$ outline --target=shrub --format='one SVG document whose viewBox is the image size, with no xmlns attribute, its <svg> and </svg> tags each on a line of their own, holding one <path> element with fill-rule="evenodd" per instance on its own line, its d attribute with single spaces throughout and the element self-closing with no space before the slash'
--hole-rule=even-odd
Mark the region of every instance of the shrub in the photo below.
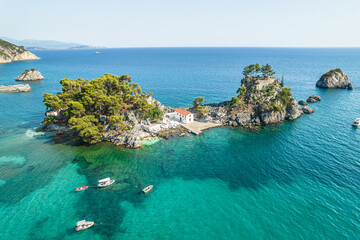
<svg viewBox="0 0 360 240">
<path fill-rule="evenodd" d="M 291 100 L 291 88 L 283 88 L 281 92 L 278 95 L 277 93 L 276 99 L 280 101 L 285 107 L 288 106 Z"/>
<path fill-rule="evenodd" d="M 273 102 L 270 106 L 269 110 L 271 111 L 275 111 L 275 112 L 283 110 L 282 109 L 282 108 L 274 103 Z"/>
<path fill-rule="evenodd" d="M 55 116 L 51 115 L 46 117 L 45 116 L 44 122 L 47 123 L 51 123 L 55 118 Z"/>
<path fill-rule="evenodd" d="M 244 87 L 240 87 L 237 91 L 237 92 L 240 96 L 245 95 L 246 91 L 246 88 Z"/>
<path fill-rule="evenodd" d="M 160 119 L 162 119 L 163 115 L 163 113 L 159 107 L 157 106 L 152 108 L 144 114 L 144 118 L 147 118 L 151 120 Z"/>
</svg>

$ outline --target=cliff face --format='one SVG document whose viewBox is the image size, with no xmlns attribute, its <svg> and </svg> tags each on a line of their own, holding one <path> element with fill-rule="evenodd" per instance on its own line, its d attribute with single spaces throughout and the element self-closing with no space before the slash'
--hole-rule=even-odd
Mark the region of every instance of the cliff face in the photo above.
<svg viewBox="0 0 360 240">
<path fill-rule="evenodd" d="M 24 47 L 15 45 L 6 41 L 0 39 L 0 63 L 8 63 L 14 61 L 34 60 L 41 59 L 29 51 Z"/>
</svg>

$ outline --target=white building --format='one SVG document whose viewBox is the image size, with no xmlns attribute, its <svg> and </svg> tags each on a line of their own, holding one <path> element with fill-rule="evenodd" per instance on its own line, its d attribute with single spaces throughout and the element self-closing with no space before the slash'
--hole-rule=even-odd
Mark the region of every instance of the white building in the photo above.
<svg viewBox="0 0 360 240">
<path fill-rule="evenodd" d="M 58 114 L 58 112 L 54 111 L 47 111 L 46 114 L 46 116 L 57 116 Z"/>
<path fill-rule="evenodd" d="M 194 116 L 193 114 L 189 112 L 184 109 L 180 109 L 180 108 L 175 111 L 175 119 L 176 119 L 181 122 L 187 124 L 185 123 L 193 122 L 194 120 Z"/>
</svg>

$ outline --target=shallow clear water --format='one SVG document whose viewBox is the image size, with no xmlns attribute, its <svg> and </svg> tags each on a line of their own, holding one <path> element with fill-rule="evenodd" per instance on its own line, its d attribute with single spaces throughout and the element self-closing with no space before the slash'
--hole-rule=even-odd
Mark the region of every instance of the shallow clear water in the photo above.
<svg viewBox="0 0 360 240">
<path fill-rule="evenodd" d="M 14 79 L 27 68 L 36 68 L 45 76 L 45 80 L 31 83 L 32 92 L 16 94 L 0 94 L 0 239 L 359 239 L 360 219 L 360 152 L 359 147 L 360 131 L 350 126 L 354 119 L 360 116 L 360 71 L 360 49 L 287 49 L 265 48 L 157 48 L 151 49 L 105 49 L 97 56 L 92 50 L 36 51 L 41 60 L 0 65 L 0 84 L 15 84 Z M 196 96 L 204 96 L 207 102 L 223 101 L 233 96 L 239 84 L 243 66 L 254 62 L 271 63 L 279 76 L 284 75 L 286 86 L 291 87 L 297 100 L 304 100 L 311 94 L 319 94 L 324 100 L 311 105 L 315 110 L 314 114 L 306 115 L 295 121 L 264 127 L 259 132 L 250 132 L 237 128 L 219 128 L 206 131 L 201 136 L 191 136 L 167 140 L 151 140 L 141 149 L 132 150 L 119 148 L 104 143 L 86 147 L 64 136 L 34 135 L 33 128 L 38 126 L 45 113 L 41 95 L 45 92 L 55 93 L 60 90 L 59 80 L 64 77 L 93 79 L 107 72 L 114 74 L 128 74 L 146 91 L 150 92 L 165 105 L 188 106 Z M 315 83 L 322 73 L 340 66 L 349 76 L 355 87 L 354 91 L 315 89 Z M 89 188 L 85 191 L 73 193 L 75 187 L 94 184 L 102 177 L 116 178 L 116 184 L 106 189 Z M 85 218 L 97 223 L 92 229 L 76 233 L 73 228 L 77 221 Z M 150 183 L 156 186 L 150 194 L 144 195 L 139 192 Z"/>
</svg>

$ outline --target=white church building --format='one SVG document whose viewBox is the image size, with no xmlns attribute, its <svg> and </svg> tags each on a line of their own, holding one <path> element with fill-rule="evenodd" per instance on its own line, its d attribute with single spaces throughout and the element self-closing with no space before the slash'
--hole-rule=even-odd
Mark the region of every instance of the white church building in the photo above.
<svg viewBox="0 0 360 240">
<path fill-rule="evenodd" d="M 181 122 L 186 124 L 187 123 L 193 122 L 194 120 L 194 116 L 193 114 L 189 112 L 184 109 L 183 109 L 180 108 L 175 111 L 175 119 L 176 119 Z"/>
</svg>

